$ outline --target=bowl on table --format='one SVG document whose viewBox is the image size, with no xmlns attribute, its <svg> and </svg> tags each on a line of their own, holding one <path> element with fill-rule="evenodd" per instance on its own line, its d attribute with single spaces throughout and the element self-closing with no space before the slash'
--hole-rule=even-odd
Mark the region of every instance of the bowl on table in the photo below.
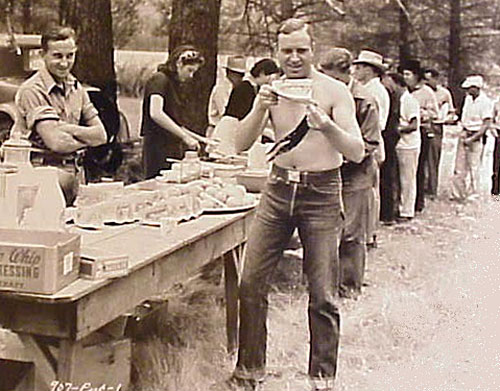
<svg viewBox="0 0 500 391">
<path fill-rule="evenodd" d="M 248 170 L 243 172 L 236 174 L 236 180 L 238 184 L 242 185 L 246 188 L 248 192 L 257 193 L 261 192 L 264 189 L 268 175 L 268 170 Z"/>
</svg>

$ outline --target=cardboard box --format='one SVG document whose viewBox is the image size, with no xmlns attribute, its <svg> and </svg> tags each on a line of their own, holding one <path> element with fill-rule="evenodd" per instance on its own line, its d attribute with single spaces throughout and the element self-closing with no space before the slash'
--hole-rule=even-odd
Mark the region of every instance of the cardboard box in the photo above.
<svg viewBox="0 0 500 391">
<path fill-rule="evenodd" d="M 81 277 L 89 279 L 96 279 L 120 277 L 124 276 L 128 274 L 128 255 L 124 254 L 115 254 L 99 248 L 84 247 L 81 252 L 80 273 Z"/>
<path fill-rule="evenodd" d="M 64 232 L 36 231 L 20 229 L 0 229 L 0 290 L 48 294 L 53 294 L 77 279 L 79 270 L 80 254 L 80 235 Z"/>
</svg>

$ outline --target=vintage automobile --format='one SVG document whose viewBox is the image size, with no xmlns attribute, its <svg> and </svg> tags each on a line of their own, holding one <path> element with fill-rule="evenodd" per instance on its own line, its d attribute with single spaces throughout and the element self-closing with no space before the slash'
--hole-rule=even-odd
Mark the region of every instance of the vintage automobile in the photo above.
<svg viewBox="0 0 500 391">
<path fill-rule="evenodd" d="M 21 83 L 33 74 L 43 63 L 41 56 L 41 36 L 18 34 L 14 35 L 0 34 L 0 145 L 6 140 L 12 130 L 23 131 L 24 123 L 20 118 L 14 102 L 14 97 Z M 108 136 L 108 143 L 98 147 L 88 148 L 84 161 L 89 180 L 96 179 L 102 176 L 112 176 L 120 166 L 123 160 L 122 145 L 123 140 L 129 140 L 130 128 L 128 120 L 113 102 L 98 88 L 84 85 L 105 126 Z"/>
</svg>

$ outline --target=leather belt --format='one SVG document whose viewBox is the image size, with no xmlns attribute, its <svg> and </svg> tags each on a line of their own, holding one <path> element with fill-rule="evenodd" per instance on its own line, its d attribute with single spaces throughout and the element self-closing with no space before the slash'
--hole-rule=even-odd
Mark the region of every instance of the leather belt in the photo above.
<svg viewBox="0 0 500 391">
<path fill-rule="evenodd" d="M 302 171 L 287 169 L 280 167 L 276 165 L 272 165 L 271 175 L 290 183 L 298 183 L 306 185 L 309 184 L 319 184 L 326 183 L 334 181 L 340 181 L 340 169 L 338 168 L 333 169 L 329 170 L 319 171 Z"/>
</svg>

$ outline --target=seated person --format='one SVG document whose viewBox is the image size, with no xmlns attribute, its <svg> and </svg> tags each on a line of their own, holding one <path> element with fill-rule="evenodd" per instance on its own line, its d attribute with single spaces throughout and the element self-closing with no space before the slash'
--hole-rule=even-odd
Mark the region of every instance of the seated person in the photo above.
<svg viewBox="0 0 500 391">
<path fill-rule="evenodd" d="M 80 83 L 71 73 L 76 57 L 77 47 L 74 29 L 66 27 L 56 26 L 48 29 L 42 36 L 42 55 L 45 66 L 22 84 L 15 98 L 16 105 L 26 123 L 27 135 L 33 146 L 44 151 L 33 156 L 33 163 L 60 167 L 60 183 L 67 205 L 71 205 L 76 197 L 79 182 L 84 183 L 83 169 L 80 164 L 82 154 L 86 147 L 100 145 L 106 142 L 107 138 L 105 128 L 99 117 L 98 112 L 91 102 L 89 96 Z"/>
</svg>

